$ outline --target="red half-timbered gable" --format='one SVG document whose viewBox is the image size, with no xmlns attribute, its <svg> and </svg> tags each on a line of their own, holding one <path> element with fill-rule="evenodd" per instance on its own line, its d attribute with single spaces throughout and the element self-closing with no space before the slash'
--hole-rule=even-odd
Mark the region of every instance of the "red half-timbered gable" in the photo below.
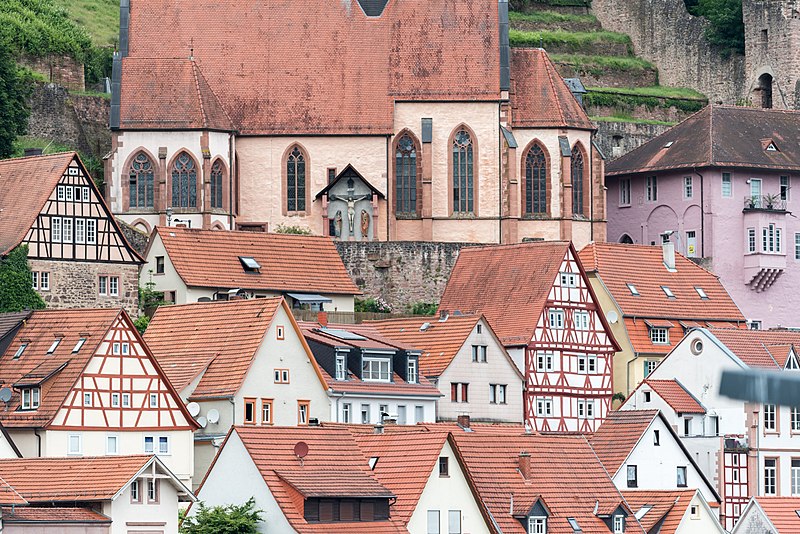
<svg viewBox="0 0 800 534">
<path fill-rule="evenodd" d="M 567 242 L 543 242 L 504 246 L 462 249 L 441 301 L 440 312 L 483 313 L 509 351 L 524 350 L 525 395 L 524 416 L 527 425 L 538 431 L 592 432 L 602 423 L 611 406 L 612 388 L 612 357 L 619 347 L 607 323 L 572 244 Z"/>
</svg>

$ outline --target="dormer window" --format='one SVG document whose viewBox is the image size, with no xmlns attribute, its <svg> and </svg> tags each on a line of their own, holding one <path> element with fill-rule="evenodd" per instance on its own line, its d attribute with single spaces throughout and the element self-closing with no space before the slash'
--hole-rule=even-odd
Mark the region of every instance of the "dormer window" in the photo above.
<svg viewBox="0 0 800 534">
<path fill-rule="evenodd" d="M 662 290 L 669 299 L 674 299 L 676 298 L 674 294 L 669 287 L 665 286 L 661 286 Z"/>
<path fill-rule="evenodd" d="M 408 358 L 407 382 L 413 384 L 418 383 L 418 362 L 416 358 Z"/>
<path fill-rule="evenodd" d="M 390 362 L 388 358 L 384 358 L 364 357 L 362 363 L 362 380 L 367 381 L 371 381 L 390 382 Z"/>
<path fill-rule="evenodd" d="M 695 288 L 694 288 L 700 297 L 700 298 L 704 300 L 708 300 L 709 298 L 707 294 L 705 292 L 701 287 L 695 286 Z"/>
<path fill-rule="evenodd" d="M 640 296 L 640 294 L 635 286 L 636 285 L 634 285 L 630 283 L 626 283 L 627 287 L 633 296 Z"/>
<path fill-rule="evenodd" d="M 624 533 L 625 529 L 625 517 L 620 514 L 613 516 L 613 530 L 614 534 L 620 534 Z"/>
<path fill-rule="evenodd" d="M 19 359 L 24 352 L 28 345 L 28 343 L 22 343 L 14 354 L 13 359 Z"/>
<path fill-rule="evenodd" d="M 33 410 L 37 409 L 40 405 L 40 387 L 35 387 L 33 388 L 26 388 L 21 390 L 21 409 L 26 410 Z"/>
<path fill-rule="evenodd" d="M 56 338 L 48 349 L 46 354 L 52 354 L 56 349 L 60 343 L 62 338 Z"/>
<path fill-rule="evenodd" d="M 336 367 L 335 372 L 335 379 L 341 381 L 346 380 L 346 359 L 344 354 L 337 354 L 335 363 Z"/>
<path fill-rule="evenodd" d="M 239 259 L 245 272 L 260 273 L 260 265 L 253 257 L 239 256 Z"/>
<path fill-rule="evenodd" d="M 538 516 L 532 516 L 528 518 L 528 534 L 547 534 L 547 518 Z"/>
<path fill-rule="evenodd" d="M 650 338 L 652 343 L 655 344 L 665 345 L 669 344 L 668 328 L 660 327 L 650 327 Z"/>
<path fill-rule="evenodd" d="M 771 152 L 776 152 L 779 150 L 778 149 L 776 145 L 773 141 L 770 141 L 767 145 L 765 150 Z"/>
</svg>

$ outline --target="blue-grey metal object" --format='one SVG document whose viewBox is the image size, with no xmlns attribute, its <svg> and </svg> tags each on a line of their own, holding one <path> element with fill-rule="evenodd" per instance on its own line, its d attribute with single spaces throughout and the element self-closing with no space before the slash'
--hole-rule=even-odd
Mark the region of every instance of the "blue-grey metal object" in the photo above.
<svg viewBox="0 0 800 534">
<path fill-rule="evenodd" d="M 128 53 L 129 35 L 130 4 L 130 0 L 120 0 L 120 22 L 119 45 L 119 51 L 123 57 L 127 57 Z"/>
<path fill-rule="evenodd" d="M 565 136 L 559 136 L 559 142 L 560 152 L 562 157 L 571 157 L 572 152 L 568 138 Z"/>
<path fill-rule="evenodd" d="M 423 143 L 432 143 L 432 118 L 421 118 L 422 140 Z"/>
<path fill-rule="evenodd" d="M 784 406 L 800 406 L 800 373 L 784 372 L 776 372 L 751 369 L 749 370 L 725 370 L 722 374 L 720 386 L 720 394 L 730 398 L 763 404 L 772 404 Z"/>
<path fill-rule="evenodd" d="M 112 129 L 118 129 L 120 126 L 120 100 L 121 72 L 122 66 L 121 61 L 122 57 L 120 52 L 115 52 L 113 57 L 111 87 L 111 101 L 109 123 L 109 127 Z"/>
<path fill-rule="evenodd" d="M 501 130 L 504 137 L 510 149 L 511 148 L 518 148 L 517 142 L 512 132 L 506 129 L 505 127 L 501 126 Z"/>
<path fill-rule="evenodd" d="M 499 0 L 498 6 L 499 24 L 499 35 L 500 41 L 499 45 L 500 59 L 500 90 L 505 91 L 510 90 L 510 55 L 509 32 L 509 7 L 508 0 Z"/>
</svg>

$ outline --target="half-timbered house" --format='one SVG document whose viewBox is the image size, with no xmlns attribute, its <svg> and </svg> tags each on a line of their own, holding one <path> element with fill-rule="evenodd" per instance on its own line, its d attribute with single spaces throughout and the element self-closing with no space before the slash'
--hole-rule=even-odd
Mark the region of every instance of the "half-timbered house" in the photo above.
<svg viewBox="0 0 800 534">
<path fill-rule="evenodd" d="M 27 319 L 22 319 L 14 337 L 0 358 L 0 400 L 8 393 L 10 398 L 0 412 L 0 419 L 24 457 L 99 456 L 133 454 L 157 454 L 184 483 L 191 485 L 193 458 L 193 433 L 197 426 L 177 393 L 139 335 L 127 313 L 120 309 L 35 310 Z"/>
<path fill-rule="evenodd" d="M 27 245 L 30 265 L 33 273 L 32 283 L 49 307 L 124 307 L 130 314 L 136 314 L 138 306 L 138 269 L 143 260 L 127 241 L 88 172 L 75 152 L 43 156 L 34 156 L 0 161 L 0 258 L 20 245 Z"/>
<path fill-rule="evenodd" d="M 461 251 L 441 300 L 439 313 L 482 313 L 525 376 L 525 422 L 536 430 L 592 432 L 600 425 L 611 407 L 612 387 L 612 357 L 619 347 L 603 314 L 572 244 L 560 241 L 468 248 Z"/>
</svg>

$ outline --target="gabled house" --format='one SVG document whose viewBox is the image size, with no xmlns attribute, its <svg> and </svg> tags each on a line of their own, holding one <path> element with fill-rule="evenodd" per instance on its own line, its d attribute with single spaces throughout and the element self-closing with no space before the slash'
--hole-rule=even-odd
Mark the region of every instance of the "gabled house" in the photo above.
<svg viewBox="0 0 800 534">
<path fill-rule="evenodd" d="M 735 534 L 766 533 L 773 534 L 792 534 L 800 531 L 800 497 L 765 497 L 761 496 L 752 498 L 744 510 L 740 519 L 730 533 Z"/>
<path fill-rule="evenodd" d="M 680 340 L 688 329 L 700 326 L 729 327 L 746 327 L 745 318 L 717 276 L 675 251 L 674 243 L 669 242 L 659 246 L 648 246 L 606 243 L 591 243 L 580 251 L 580 258 L 616 339 L 622 348 L 614 357 L 614 391 L 628 396 Z"/>
<path fill-rule="evenodd" d="M 354 296 L 361 294 L 350 277 L 331 239 L 326 237 L 239 231 L 205 230 L 159 225 L 152 234 L 146 253 L 147 262 L 142 269 L 140 281 L 142 286 L 152 282 L 154 291 L 164 292 L 166 301 L 182 304 L 201 301 L 283 296 L 292 308 L 352 312 L 354 308 Z"/>
<path fill-rule="evenodd" d="M 437 386 L 443 397 L 437 404 L 437 420 L 442 421 L 455 421 L 461 415 L 469 415 L 473 421 L 522 423 L 523 419 L 523 375 L 516 366 L 484 317 L 480 315 L 450 315 L 437 318 L 405 318 L 368 322 L 386 338 L 408 344 L 422 351 L 419 360 L 419 372 Z"/>
<path fill-rule="evenodd" d="M 640 411 L 612 411 L 597 431 L 587 438 L 598 457 L 608 472 L 617 488 L 624 492 L 647 491 L 682 491 L 688 488 L 699 490 L 706 502 L 719 510 L 720 498 L 711 482 L 707 479 L 664 416 L 656 410 Z"/>
<path fill-rule="evenodd" d="M 303 322 L 300 326 L 325 381 L 330 399 L 331 412 L 328 420 L 336 422 L 367 424 L 382 423 L 385 418 L 390 418 L 402 425 L 436 421 L 436 406 L 441 394 L 420 371 L 420 352 L 411 346 L 384 338 L 372 325 L 344 325 Z"/>
<path fill-rule="evenodd" d="M 234 425 L 308 425 L 314 420 L 329 420 L 331 411 L 326 382 L 285 300 L 279 297 L 166 306 L 158 307 L 145 334 L 145 339 L 162 367 L 201 426 L 195 437 L 195 455 L 194 470 L 197 482 L 201 480 L 229 429 Z"/>
<path fill-rule="evenodd" d="M 109 208 L 77 154 L 70 152 L 51 155 L 0 160 L 0 259 L 20 245 L 27 245 L 33 287 L 50 307 L 62 308 L 81 307 L 125 308 L 128 313 L 135 315 L 138 311 L 138 273 L 143 260 L 127 241 Z"/>
<path fill-rule="evenodd" d="M 723 502 L 721 518 L 728 531 L 732 528 L 752 496 L 788 496 L 800 493 L 799 478 L 791 476 L 800 472 L 800 448 L 796 442 L 800 427 L 800 412 L 797 408 L 741 401 L 720 395 L 718 390 L 723 370 L 765 369 L 785 373 L 799 373 L 798 352 L 800 333 L 785 330 L 711 329 L 698 328 L 690 331 L 655 369 L 647 380 L 625 401 L 619 410 L 638 410 L 661 409 L 669 423 L 680 434 L 681 439 L 709 480 L 715 484 Z"/>
<path fill-rule="evenodd" d="M 179 502 L 192 502 L 196 500 L 189 488 L 174 474 L 158 456 L 146 455 L 125 456 L 44 458 L 0 460 L 0 478 L 4 483 L 4 491 L 0 491 L 4 532 L 77 532 L 120 534 L 130 534 L 134 532 L 177 532 Z"/>
<path fill-rule="evenodd" d="M 634 491 L 623 491 L 622 493 L 635 516 L 648 534 L 726 534 L 717 517 L 718 511 L 709 506 L 701 491 L 696 489 L 686 490 Z"/>
<path fill-rule="evenodd" d="M 14 337 L 0 357 L 0 395 L 6 396 L 5 409 L 0 411 L 0 420 L 24 457 L 111 456 L 142 453 L 159 455 L 182 482 L 191 485 L 193 461 L 193 432 L 198 427 L 164 372 L 140 336 L 127 313 L 121 309 L 47 309 L 33 312 L 16 327 Z"/>
<path fill-rule="evenodd" d="M 619 348 L 572 243 L 559 241 L 467 248 L 460 252 L 440 302 L 439 315 L 462 313 L 482 314 L 525 377 L 524 402 L 524 420 L 531 428 L 541 431 L 595 431 L 611 408 L 612 386 L 612 357 Z"/>
</svg>

